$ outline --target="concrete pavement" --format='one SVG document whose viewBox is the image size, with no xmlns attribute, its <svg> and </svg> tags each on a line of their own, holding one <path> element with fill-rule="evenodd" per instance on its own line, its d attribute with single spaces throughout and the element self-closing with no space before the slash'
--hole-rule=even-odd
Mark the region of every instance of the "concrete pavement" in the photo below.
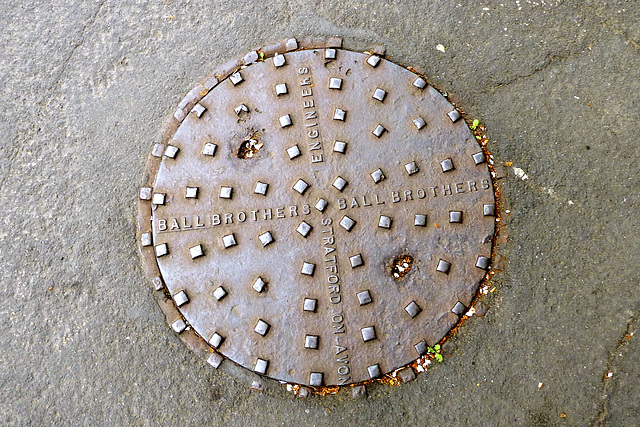
<svg viewBox="0 0 640 427">
<path fill-rule="evenodd" d="M 283 1 L 268 4 L 245 1 L 211 2 L 176 1 L 84 2 L 73 0 L 26 2 L 8 0 L 0 4 L 0 104 L 0 205 L 2 209 L 0 236 L 0 420 L 3 424 L 116 425 L 358 425 L 638 425 L 640 418 L 639 351 L 636 330 L 640 306 L 638 164 L 637 129 L 640 118 L 640 6 L 633 2 L 594 1 L 422 2 Z M 372 386 L 367 398 L 354 400 L 346 393 L 323 398 L 298 399 L 291 395 L 258 393 L 212 368 L 182 345 L 166 324 L 141 270 L 135 244 L 135 201 L 148 153 L 180 99 L 217 66 L 256 47 L 296 35 L 343 36 L 345 48 L 361 51 L 383 43 L 391 60 L 418 68 L 470 116 L 486 125 L 492 151 L 500 163 L 511 162 L 502 187 L 508 213 L 503 219 L 510 239 L 499 251 L 506 259 L 505 271 L 494 277 L 496 291 L 484 300 L 490 309 L 483 318 L 472 318 L 459 330 L 451 357 L 410 383 L 398 387 Z"/>
</svg>

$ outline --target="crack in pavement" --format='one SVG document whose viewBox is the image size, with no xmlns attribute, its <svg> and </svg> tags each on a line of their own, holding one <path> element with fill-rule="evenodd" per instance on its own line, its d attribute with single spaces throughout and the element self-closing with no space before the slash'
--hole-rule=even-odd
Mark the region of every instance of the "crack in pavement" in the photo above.
<svg viewBox="0 0 640 427">
<path fill-rule="evenodd" d="M 629 45 L 636 50 L 640 52 L 640 42 L 634 39 L 626 32 L 622 30 L 616 28 L 614 23 L 612 23 L 610 18 L 603 16 L 601 12 L 594 10 L 593 14 L 599 18 L 604 28 L 613 34 L 620 37 L 625 43 Z"/>
<path fill-rule="evenodd" d="M 606 371 L 603 376 L 603 381 L 602 391 L 599 404 L 598 403 L 599 408 L 591 423 L 591 427 L 599 427 L 605 424 L 609 411 L 609 396 L 608 392 L 613 382 L 613 367 L 615 360 L 615 356 L 619 354 L 622 356 L 620 352 L 622 347 L 627 345 L 629 341 L 634 335 L 635 324 L 638 319 L 632 316 L 631 318 L 627 323 L 626 327 L 621 337 L 613 350 L 609 355 L 606 365 Z"/>
<path fill-rule="evenodd" d="M 566 55 L 560 55 L 551 53 L 546 56 L 541 66 L 534 68 L 530 73 L 522 75 L 518 75 L 493 84 L 488 85 L 489 90 L 494 91 L 502 87 L 505 87 L 518 82 L 526 80 L 545 70 L 550 66 L 555 63 L 563 62 L 568 59 L 574 57 L 578 57 L 591 50 L 583 48 L 579 51 L 568 52 Z M 590 12 L 597 17 L 600 22 L 607 32 L 619 37 L 628 45 L 640 52 L 640 42 L 629 36 L 625 31 L 615 28 L 615 26 L 608 17 L 603 15 L 601 10 L 595 7 L 586 7 Z M 598 42 L 602 41 L 598 37 L 594 37 L 592 42 Z M 588 43 L 590 46 L 592 43 Z"/>
<path fill-rule="evenodd" d="M 95 11 L 90 18 L 85 24 L 82 28 L 80 32 L 80 40 L 72 47 L 70 52 L 64 60 L 60 71 L 54 81 L 49 87 L 48 92 L 52 92 L 59 83 L 65 73 L 72 58 L 77 50 L 82 47 L 85 41 L 85 37 L 86 31 L 94 25 L 100 12 L 105 4 L 107 0 L 101 0 L 97 7 Z M 51 96 L 44 102 L 43 100 L 43 105 L 47 105 L 52 96 Z"/>
<path fill-rule="evenodd" d="M 75 53 L 85 42 L 85 35 L 88 29 L 94 25 L 100 12 L 105 4 L 107 0 L 101 0 L 95 11 L 81 29 L 79 42 L 74 45 L 69 53 L 63 60 L 61 69 L 53 82 L 46 91 L 48 95 L 39 105 L 38 111 L 42 111 L 54 97 L 53 92 L 62 79 Z M 32 139 L 29 137 L 19 139 L 23 142 L 13 152 L 9 157 L 9 165 L 6 171 L 0 179 L 0 192 L 2 191 L 7 180 L 14 168 L 14 163 L 24 151 L 25 142 Z M 35 123 L 31 125 L 31 134 L 36 126 Z"/>
<path fill-rule="evenodd" d="M 610 30 L 614 34 L 620 37 L 625 43 L 629 45 L 636 50 L 640 52 L 640 43 L 631 37 L 624 31 L 616 29 L 607 21 L 603 19 L 602 23 L 603 23 L 604 27 Z"/>
<path fill-rule="evenodd" d="M 488 85 L 488 89 L 494 92 L 499 89 L 528 79 L 545 70 L 553 64 L 563 62 L 573 57 L 579 57 L 590 50 L 581 49 L 583 50 L 571 52 L 565 55 L 547 54 L 541 66 L 537 67 L 529 73 L 524 75 L 518 75 L 508 79 L 492 84 Z"/>
</svg>

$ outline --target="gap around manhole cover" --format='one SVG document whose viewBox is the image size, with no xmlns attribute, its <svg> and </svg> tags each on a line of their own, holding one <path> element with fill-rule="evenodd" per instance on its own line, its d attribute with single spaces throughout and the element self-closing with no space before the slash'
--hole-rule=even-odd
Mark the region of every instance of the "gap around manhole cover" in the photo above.
<svg viewBox="0 0 640 427">
<path fill-rule="evenodd" d="M 466 312 L 490 266 L 496 209 L 492 180 L 484 153 L 458 111 L 419 75 L 381 57 L 324 45 L 318 41 L 296 44 L 292 40 L 250 54 L 195 89 L 183 100 L 174 116 L 174 128 L 167 139 L 153 148 L 149 165 L 149 184 L 140 190 L 139 243 L 145 269 L 156 287 L 171 298 L 171 304 L 163 304 L 174 332 L 193 337 L 192 346 L 211 350 L 210 363 L 217 368 L 228 359 L 254 373 L 280 381 L 314 387 L 348 385 L 375 379 L 408 364 L 444 338 Z"/>
</svg>

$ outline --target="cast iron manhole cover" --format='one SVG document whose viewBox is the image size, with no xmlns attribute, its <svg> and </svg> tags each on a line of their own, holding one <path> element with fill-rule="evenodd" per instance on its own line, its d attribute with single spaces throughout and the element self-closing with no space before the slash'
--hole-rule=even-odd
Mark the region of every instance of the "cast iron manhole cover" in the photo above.
<svg viewBox="0 0 640 427">
<path fill-rule="evenodd" d="M 148 187 L 141 189 L 141 247 L 147 270 L 171 297 L 181 316 L 170 320 L 177 333 L 191 327 L 212 349 L 211 364 L 219 365 L 223 356 L 247 369 L 278 380 L 313 386 L 351 384 L 375 378 L 408 364 L 441 340 L 465 313 L 489 267 L 495 222 L 495 201 L 491 177 L 482 150 L 458 111 L 419 75 L 378 56 L 334 48 L 303 48 L 292 41 L 251 54 L 191 93 L 177 110 L 175 131 L 153 149 Z"/>
</svg>

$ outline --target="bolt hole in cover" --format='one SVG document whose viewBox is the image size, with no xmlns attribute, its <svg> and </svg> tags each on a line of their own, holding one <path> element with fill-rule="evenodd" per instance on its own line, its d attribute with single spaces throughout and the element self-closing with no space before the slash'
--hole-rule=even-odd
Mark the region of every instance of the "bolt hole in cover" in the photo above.
<svg viewBox="0 0 640 427">
<path fill-rule="evenodd" d="M 315 387 L 353 384 L 378 378 L 416 360 L 427 348 L 440 342 L 466 312 L 490 266 L 496 212 L 493 185 L 485 155 L 458 110 L 419 75 L 378 55 L 344 50 L 338 38 L 323 42 L 292 39 L 248 54 L 197 87 L 179 104 L 166 139 L 153 147 L 148 168 L 149 181 L 140 191 L 139 243 L 146 272 L 172 304 L 163 304 L 171 326 L 183 336 L 190 333 L 209 346 L 211 364 L 216 367 L 229 362 L 278 381 Z"/>
</svg>

